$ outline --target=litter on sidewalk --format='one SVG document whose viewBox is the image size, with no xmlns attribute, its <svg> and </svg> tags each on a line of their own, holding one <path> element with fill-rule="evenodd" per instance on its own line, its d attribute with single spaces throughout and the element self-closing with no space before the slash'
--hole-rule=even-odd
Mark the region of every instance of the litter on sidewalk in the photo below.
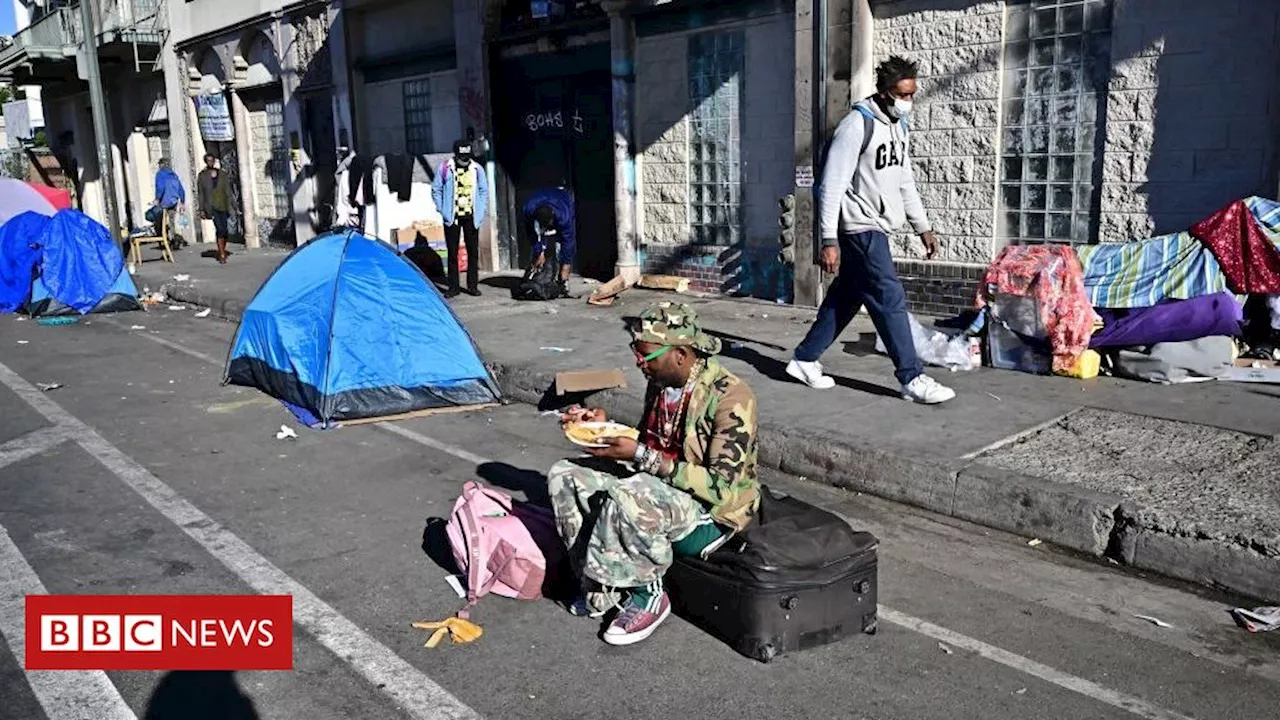
<svg viewBox="0 0 1280 720">
<path fill-rule="evenodd" d="M 1268 632 L 1280 628 L 1280 606 L 1265 606 L 1252 609 L 1236 608 L 1231 611 L 1233 617 L 1239 625 L 1251 633 Z"/>
<path fill-rule="evenodd" d="M 1133 614 L 1134 618 L 1146 621 L 1161 628 L 1173 628 L 1174 626 L 1158 618 L 1151 616 L 1139 614 Z"/>
<path fill-rule="evenodd" d="M 208 317 L 211 313 L 211 308 L 207 308 L 203 310 L 194 314 L 194 318 L 204 318 Z"/>
<path fill-rule="evenodd" d="M 51 383 L 36 383 L 37 387 L 43 392 L 49 392 L 63 387 L 62 383 L 53 382 Z"/>
<path fill-rule="evenodd" d="M 275 434 L 276 440 L 290 439 L 294 439 L 298 438 L 297 433 L 291 428 L 286 425 L 281 425 L 279 431 Z"/>
<path fill-rule="evenodd" d="M 573 348 L 560 347 L 556 346 L 542 346 L 539 350 L 550 352 L 562 353 L 566 353 L 573 352 Z"/>
<path fill-rule="evenodd" d="M 642 275 L 636 286 L 638 287 L 655 290 L 664 290 L 673 291 L 677 293 L 684 293 L 688 291 L 689 285 L 689 280 L 678 276 L 662 275 Z"/>
</svg>

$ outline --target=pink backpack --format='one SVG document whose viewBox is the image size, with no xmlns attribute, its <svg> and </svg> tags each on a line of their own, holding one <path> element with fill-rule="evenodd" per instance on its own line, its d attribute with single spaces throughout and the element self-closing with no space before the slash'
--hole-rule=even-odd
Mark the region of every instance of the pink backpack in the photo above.
<svg viewBox="0 0 1280 720">
<path fill-rule="evenodd" d="M 525 503 L 517 503 L 506 493 L 474 481 L 465 484 L 445 528 L 455 560 L 466 573 L 467 604 L 457 615 L 465 619 L 478 599 L 491 592 L 502 596 L 527 600 L 541 597 L 549 575 L 553 575 L 563 555 L 552 513 L 549 509 Z"/>
</svg>

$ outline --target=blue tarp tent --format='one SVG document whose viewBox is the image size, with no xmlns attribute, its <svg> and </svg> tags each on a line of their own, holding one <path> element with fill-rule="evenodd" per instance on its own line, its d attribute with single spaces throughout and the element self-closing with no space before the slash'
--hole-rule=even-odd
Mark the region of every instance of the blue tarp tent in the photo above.
<svg viewBox="0 0 1280 720">
<path fill-rule="evenodd" d="M 12 218 L 0 226 L 0 312 L 7 313 L 16 311 L 24 306 L 30 297 L 33 275 L 40 256 L 39 242 L 51 218 L 35 212 L 25 212 Z"/>
<path fill-rule="evenodd" d="M 136 288 L 127 272 L 121 251 L 104 226 L 76 210 L 62 210 L 51 218 L 25 212 L 0 226 L 0 305 L 0 311 L 12 311 L 22 307 L 33 316 L 69 315 L 140 310 Z"/>
<path fill-rule="evenodd" d="M 260 288 L 244 312 L 229 354 L 223 382 L 255 387 L 280 400 L 308 411 L 325 426 L 337 421 L 379 417 L 442 407 L 490 403 L 501 398 L 495 381 L 483 363 L 473 341 L 433 284 L 412 264 L 387 245 L 351 230 L 322 236 L 292 252 Z"/>
</svg>

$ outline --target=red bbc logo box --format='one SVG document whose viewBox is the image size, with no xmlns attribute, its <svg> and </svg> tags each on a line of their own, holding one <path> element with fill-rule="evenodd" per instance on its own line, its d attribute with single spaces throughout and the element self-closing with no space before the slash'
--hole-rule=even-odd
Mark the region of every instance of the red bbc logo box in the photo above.
<svg viewBox="0 0 1280 720">
<path fill-rule="evenodd" d="M 25 599 L 25 667 L 29 670 L 292 670 L 292 596 L 144 596 L 28 595 Z"/>
</svg>

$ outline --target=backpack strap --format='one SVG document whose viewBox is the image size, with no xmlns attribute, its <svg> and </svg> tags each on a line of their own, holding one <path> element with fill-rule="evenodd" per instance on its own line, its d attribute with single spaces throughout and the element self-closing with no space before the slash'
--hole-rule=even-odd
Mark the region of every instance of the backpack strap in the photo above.
<svg viewBox="0 0 1280 720">
<path fill-rule="evenodd" d="M 467 574 L 467 604 L 455 615 L 463 619 L 470 619 L 470 609 L 477 604 L 479 597 L 488 593 L 499 576 L 500 572 L 491 573 L 489 582 L 480 584 L 480 569 L 479 546 L 480 542 L 479 521 L 475 514 L 474 506 L 469 502 L 465 502 L 458 512 L 467 538 L 468 551 Z M 468 499 L 475 494 L 484 492 L 484 487 L 475 481 L 469 481 L 464 485 L 463 496 Z"/>
<path fill-rule="evenodd" d="M 864 119 L 864 135 L 859 153 L 859 157 L 864 154 L 869 146 L 874 130 L 875 116 L 871 110 L 860 104 L 854 106 L 854 108 Z"/>
</svg>

